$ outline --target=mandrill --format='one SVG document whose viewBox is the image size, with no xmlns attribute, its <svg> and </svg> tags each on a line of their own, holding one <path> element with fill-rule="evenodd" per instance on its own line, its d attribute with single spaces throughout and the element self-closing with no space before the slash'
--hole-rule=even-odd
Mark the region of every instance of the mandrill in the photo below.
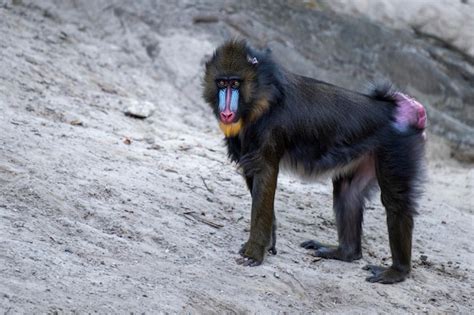
<svg viewBox="0 0 474 315">
<path fill-rule="evenodd" d="M 338 235 L 338 245 L 329 245 L 313 240 L 302 242 L 301 247 L 314 250 L 314 255 L 322 258 L 352 261 L 362 258 L 361 239 L 364 203 L 376 186 L 380 187 L 382 203 L 386 211 L 392 265 L 388 267 L 369 265 L 363 268 L 372 272 L 367 280 L 371 282 L 392 283 L 403 281 L 409 274 L 411 267 L 412 233 L 422 177 L 425 138 L 426 112 L 421 104 L 398 91 L 393 91 L 389 85 L 376 86 L 370 94 L 364 94 L 344 89 L 325 82 L 291 73 L 275 63 L 269 51 L 258 51 L 248 46 L 245 41 L 232 40 L 225 43 L 217 49 L 205 66 L 203 98 L 212 108 L 225 137 L 229 156 L 241 169 L 252 198 L 250 236 L 239 252 L 242 257 L 238 262 L 246 266 L 255 266 L 261 264 L 267 251 L 276 255 L 276 225 L 274 209 L 274 200 L 280 166 L 286 168 L 306 177 L 313 177 L 331 172 L 333 185 L 333 203 Z"/>
</svg>

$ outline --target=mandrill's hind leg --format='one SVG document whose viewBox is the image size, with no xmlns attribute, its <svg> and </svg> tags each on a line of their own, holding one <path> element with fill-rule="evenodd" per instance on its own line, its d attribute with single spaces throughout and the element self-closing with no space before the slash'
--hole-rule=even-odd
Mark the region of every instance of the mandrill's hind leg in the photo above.
<svg viewBox="0 0 474 315">
<path fill-rule="evenodd" d="M 314 240 L 305 241 L 300 245 L 307 249 L 316 249 L 314 256 L 330 259 L 335 259 L 345 261 L 352 261 L 362 258 L 361 245 L 361 240 L 364 202 L 369 196 L 376 182 L 374 162 L 373 157 L 369 156 L 364 158 L 357 168 L 349 175 L 344 175 L 333 179 L 333 204 L 336 220 L 339 244 L 336 246 L 326 245 Z"/>
<path fill-rule="evenodd" d="M 369 265 L 363 268 L 372 272 L 372 276 L 365 279 L 370 282 L 376 282 L 388 284 L 403 281 L 409 274 L 411 267 L 412 233 L 414 223 L 413 218 L 416 213 L 416 199 L 419 194 L 419 177 L 422 170 L 422 156 L 424 148 L 424 136 L 420 134 L 414 134 L 396 138 L 389 143 L 392 150 L 382 149 L 377 156 L 376 170 L 381 192 L 381 200 L 386 209 L 389 239 L 392 258 L 392 265 L 388 267 Z"/>
</svg>

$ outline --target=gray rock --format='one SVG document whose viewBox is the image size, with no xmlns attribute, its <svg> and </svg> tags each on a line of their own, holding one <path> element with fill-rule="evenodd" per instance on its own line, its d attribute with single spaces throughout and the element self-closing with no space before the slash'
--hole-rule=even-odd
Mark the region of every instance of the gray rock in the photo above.
<svg viewBox="0 0 474 315">
<path fill-rule="evenodd" d="M 152 115 L 155 110 L 155 106 L 153 103 L 146 101 L 140 101 L 132 99 L 129 99 L 123 102 L 127 105 L 124 111 L 125 115 L 130 116 L 135 118 L 144 119 Z"/>
</svg>

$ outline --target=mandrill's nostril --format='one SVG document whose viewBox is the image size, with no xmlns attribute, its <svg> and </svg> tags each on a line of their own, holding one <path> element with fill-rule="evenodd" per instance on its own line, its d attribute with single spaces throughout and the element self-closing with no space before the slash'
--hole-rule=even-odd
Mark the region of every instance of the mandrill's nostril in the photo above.
<svg viewBox="0 0 474 315">
<path fill-rule="evenodd" d="M 236 115 L 232 112 L 221 112 L 220 115 L 222 121 L 226 123 L 229 123 L 233 121 L 235 116 Z"/>
</svg>

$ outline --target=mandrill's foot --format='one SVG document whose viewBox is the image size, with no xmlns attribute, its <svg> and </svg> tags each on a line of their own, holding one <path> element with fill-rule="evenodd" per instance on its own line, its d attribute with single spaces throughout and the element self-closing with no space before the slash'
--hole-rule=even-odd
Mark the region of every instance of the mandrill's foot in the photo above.
<svg viewBox="0 0 474 315">
<path fill-rule="evenodd" d="M 373 265 L 368 265 L 362 268 L 365 270 L 369 270 L 373 275 L 366 278 L 367 281 L 374 283 L 376 282 L 384 284 L 391 284 L 403 281 L 406 279 L 409 273 L 409 268 L 397 268 L 393 266 L 389 267 L 385 267 Z"/>
<path fill-rule="evenodd" d="M 276 255 L 277 254 L 277 250 L 275 246 L 272 246 L 272 247 L 268 249 L 268 253 L 272 255 Z"/>
<path fill-rule="evenodd" d="M 242 246 L 238 253 L 243 257 L 238 259 L 237 258 L 237 263 L 242 265 L 251 267 L 260 265 L 263 261 L 265 253 L 265 247 L 249 240 L 244 244 Z"/>
<path fill-rule="evenodd" d="M 312 249 L 317 250 L 313 254 L 313 256 L 319 257 L 327 259 L 334 259 L 349 262 L 360 259 L 362 255 L 360 251 L 355 251 L 345 250 L 338 246 L 326 245 L 319 242 L 313 240 L 309 240 L 304 242 L 299 245 L 306 249 Z"/>
</svg>

